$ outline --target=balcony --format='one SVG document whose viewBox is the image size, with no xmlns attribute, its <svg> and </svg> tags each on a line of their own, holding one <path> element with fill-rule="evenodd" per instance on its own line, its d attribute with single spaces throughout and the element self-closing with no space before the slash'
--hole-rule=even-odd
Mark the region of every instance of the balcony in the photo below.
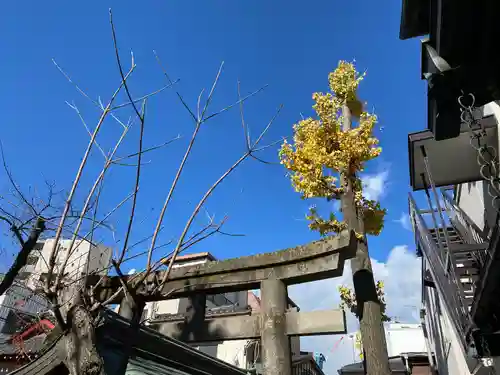
<svg viewBox="0 0 500 375">
<path fill-rule="evenodd" d="M 416 191 L 431 187 L 427 177 L 421 178 L 426 175 L 424 155 L 428 158 L 429 167 L 435 187 L 441 187 L 482 180 L 477 152 L 471 144 L 471 134 L 468 129 L 462 128 L 458 137 L 437 141 L 432 132 L 428 130 L 409 134 L 408 140 L 410 182 L 412 189 Z M 485 116 L 479 121 L 486 133 L 484 143 L 498 149 L 497 121 L 491 113 L 489 106 L 482 109 Z"/>
</svg>

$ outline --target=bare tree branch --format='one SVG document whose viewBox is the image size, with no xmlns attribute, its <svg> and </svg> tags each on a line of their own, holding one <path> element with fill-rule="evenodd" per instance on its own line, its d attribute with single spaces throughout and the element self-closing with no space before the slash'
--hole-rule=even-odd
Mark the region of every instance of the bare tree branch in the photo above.
<svg viewBox="0 0 500 375">
<path fill-rule="evenodd" d="M 126 156 L 115 158 L 112 162 L 112 163 L 116 163 L 122 160 L 134 157 L 134 156 L 138 156 L 140 153 L 144 155 L 145 153 L 159 149 L 168 145 L 177 140 L 181 139 L 181 135 L 177 135 L 176 137 L 170 140 L 158 145 L 142 150 L 142 152 L 137 152 L 130 154 Z"/>
<path fill-rule="evenodd" d="M 154 54 L 159 66 L 162 70 L 163 73 L 170 85 L 173 85 L 173 82 L 167 72 L 163 67 L 161 62 L 156 52 L 156 51 L 153 50 L 153 54 Z M 178 91 L 176 89 L 176 94 L 181 102 L 185 108 L 190 114 L 194 121 L 196 122 L 198 117 L 193 113 Z"/>
<path fill-rule="evenodd" d="M 243 102 L 241 99 L 240 82 L 239 80 L 237 86 L 237 87 L 239 103 L 240 105 L 240 114 L 243 130 L 245 142 L 245 144 L 247 151 L 251 149 L 250 138 L 250 136 L 248 132 L 244 117 Z"/>
<path fill-rule="evenodd" d="M 12 175 L 7 166 L 7 165 L 4 154 L 3 146 L 1 140 L 0 142 L 0 151 L 2 159 L 4 169 L 12 186 L 15 190 L 16 192 L 25 204 L 31 209 L 32 213 L 36 215 L 37 211 L 31 202 L 28 201 L 14 180 L 13 176 Z"/>
<path fill-rule="evenodd" d="M 138 155 L 135 184 L 134 193 L 132 204 L 131 212 L 129 217 L 129 221 L 121 254 L 119 258 L 117 264 L 118 269 L 125 255 L 134 219 L 137 199 L 137 195 L 139 188 L 140 179 L 141 173 L 141 163 L 143 151 L 144 122 L 145 117 L 146 103 L 145 99 L 142 106 L 140 118 L 141 124 L 138 149 L 139 149 Z"/>
<path fill-rule="evenodd" d="M 123 79 L 118 88 L 112 96 L 101 116 L 96 127 L 93 132 L 86 150 L 84 154 L 80 165 L 76 174 L 76 176 L 65 205 L 59 226 L 55 235 L 54 243 L 49 260 L 49 268 L 46 288 L 48 293 L 52 293 L 50 290 L 51 287 L 50 282 L 57 255 L 57 249 L 63 226 L 70 208 L 75 193 L 78 186 L 93 145 L 96 138 L 106 117 L 109 113 L 112 104 L 119 92 L 123 86 Z M 127 77 L 133 72 L 133 68 L 128 72 Z"/>
<path fill-rule="evenodd" d="M 203 121 L 203 116 L 208 107 L 209 102 L 214 91 L 221 73 L 222 67 L 222 63 L 212 86 L 211 92 L 203 111 L 199 117 L 195 117 L 196 124 L 189 144 L 182 160 L 163 206 L 158 219 L 151 243 L 150 250 L 147 261 L 146 273 L 150 272 L 151 268 L 152 250 L 155 246 L 159 230 L 162 224 L 163 220 L 165 214 L 179 180 L 187 160 L 190 154 Z M 179 98 L 182 100 L 180 94 L 178 94 Z M 192 114 L 191 110 L 188 111 Z"/>
<path fill-rule="evenodd" d="M 281 105 L 277 112 L 269 122 L 254 143 L 252 147 L 243 154 L 217 181 L 209 188 L 196 207 L 187 222 L 177 244 L 167 269 L 158 288 L 161 288 L 167 281 L 178 253 L 181 250 L 183 242 L 195 218 L 206 201 L 217 187 L 221 183 L 246 159 L 253 154 L 254 150 L 259 144 L 262 139 L 276 119 L 282 108 Z M 145 275 L 147 278 L 147 271 Z"/>
<path fill-rule="evenodd" d="M 9 270 L 5 273 L 4 277 L 0 283 L 0 295 L 3 295 L 7 290 L 13 283 L 20 270 L 26 265 L 28 257 L 36 244 L 41 234 L 45 229 L 45 220 L 41 217 L 39 217 L 36 222 L 28 238 L 24 243 L 21 249 L 18 253 L 14 262 L 11 266 Z"/>
</svg>

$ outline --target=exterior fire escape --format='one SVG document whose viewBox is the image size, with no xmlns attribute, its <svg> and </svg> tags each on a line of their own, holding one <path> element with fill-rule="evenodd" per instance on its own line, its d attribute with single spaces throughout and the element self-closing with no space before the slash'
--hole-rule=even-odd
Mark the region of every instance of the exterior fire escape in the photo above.
<svg viewBox="0 0 500 375">
<path fill-rule="evenodd" d="M 496 249 L 492 247 L 488 238 L 467 215 L 455 203 L 450 194 L 450 189 L 443 189 L 438 192 L 434 189 L 439 200 L 432 200 L 430 192 L 426 190 L 426 196 L 430 209 L 419 209 L 412 194 L 409 199 L 410 216 L 414 231 L 418 254 L 422 256 L 422 278 L 424 287 L 436 288 L 450 319 L 464 353 L 475 358 L 500 356 L 500 338 L 496 332 L 498 327 L 477 324 L 478 308 L 485 296 L 482 296 L 483 286 L 488 278 L 487 268 L 492 262 Z"/>
</svg>

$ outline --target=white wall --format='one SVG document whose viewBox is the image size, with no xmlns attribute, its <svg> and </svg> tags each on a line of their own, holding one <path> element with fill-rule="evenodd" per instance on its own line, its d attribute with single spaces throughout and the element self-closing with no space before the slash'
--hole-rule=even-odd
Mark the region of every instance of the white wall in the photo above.
<svg viewBox="0 0 500 375">
<path fill-rule="evenodd" d="M 175 314 L 179 312 L 179 305 L 180 299 L 174 299 L 172 300 L 168 300 L 160 301 L 155 304 L 155 314 Z M 149 303 L 148 305 L 153 305 L 153 303 Z"/>
<path fill-rule="evenodd" d="M 89 264 L 88 269 L 89 272 L 95 272 L 99 274 L 107 274 L 112 254 L 112 249 L 102 245 L 92 245 L 87 241 L 77 240 L 70 252 L 69 247 L 72 240 L 59 240 L 59 249 L 56 260 L 55 272 L 59 272 L 69 254 L 65 270 L 66 277 L 70 279 L 77 279 L 87 271 L 87 259 Z M 39 250 L 33 252 L 29 257 L 37 257 L 38 259 L 35 266 L 30 266 L 23 268 L 23 271 L 32 273 L 29 284 L 34 288 L 41 275 L 48 272 L 50 257 L 55 239 L 48 239 L 43 242 L 43 247 Z"/>
<path fill-rule="evenodd" d="M 428 335 L 431 352 L 435 354 L 436 360 L 436 364 L 439 375 L 470 375 L 469 367 L 466 359 L 466 354 L 455 331 L 444 305 L 435 288 L 425 287 L 423 295 L 423 303 L 425 311 L 424 321 Z"/>
<path fill-rule="evenodd" d="M 216 357 L 221 360 L 241 368 L 246 368 L 246 349 L 251 340 L 236 340 L 232 341 L 225 341 L 218 344 L 217 350 Z"/>
<path fill-rule="evenodd" d="M 487 234 L 490 229 L 494 227 L 497 213 L 493 206 L 493 201 L 488 192 L 488 183 L 485 181 L 477 181 L 468 183 L 460 184 L 458 187 L 456 200 L 457 204 L 478 227 Z"/>
<path fill-rule="evenodd" d="M 398 356 L 404 353 L 427 353 L 427 348 L 423 330 L 421 324 L 386 323 L 384 325 L 388 354 L 390 357 L 394 356 Z M 362 348 L 357 346 L 356 341 L 361 337 L 359 331 L 349 337 L 353 346 L 354 355 L 356 359 L 361 357 Z"/>
<path fill-rule="evenodd" d="M 486 222 L 485 217 L 484 186 L 483 181 L 476 181 L 478 182 L 473 182 L 461 184 L 458 188 L 457 201 L 458 205 L 471 219 L 482 231 L 484 229 Z"/>
<path fill-rule="evenodd" d="M 300 355 L 300 337 L 298 336 L 293 336 L 295 337 L 290 337 L 290 344 L 291 354 L 293 356 L 291 357 Z"/>
<path fill-rule="evenodd" d="M 386 325 L 385 330 L 389 356 L 396 356 L 402 353 L 421 352 L 427 352 L 426 344 L 424 335 L 421 324 L 403 324 L 393 323 Z"/>
<path fill-rule="evenodd" d="M 496 209 L 493 208 L 492 203 L 492 197 L 487 193 L 489 183 L 485 181 L 477 181 L 475 182 L 460 184 L 458 188 L 459 193 L 457 197 L 457 202 L 459 206 L 474 222 L 481 230 L 490 229 L 495 225 L 496 215 Z M 482 112 L 483 116 L 488 116 L 493 115 L 497 117 L 498 122 L 500 119 L 500 101 L 489 103 L 483 107 Z M 496 131 L 499 139 L 497 146 L 497 161 L 500 148 L 500 132 Z"/>
</svg>

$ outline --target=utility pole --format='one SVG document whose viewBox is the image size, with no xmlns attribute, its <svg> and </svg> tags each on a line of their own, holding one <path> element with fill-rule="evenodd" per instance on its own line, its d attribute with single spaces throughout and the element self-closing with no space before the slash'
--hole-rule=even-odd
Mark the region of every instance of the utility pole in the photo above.
<svg viewBox="0 0 500 375">
<path fill-rule="evenodd" d="M 387 347 L 380 306 L 378 298 L 369 255 L 362 214 L 356 207 L 353 182 L 354 177 L 351 171 L 347 170 L 341 173 L 341 183 L 344 189 L 341 199 L 342 212 L 349 229 L 364 236 L 358 244 L 355 257 L 351 261 L 351 267 L 353 275 L 353 282 L 357 305 L 361 336 L 364 352 L 365 373 L 371 375 L 391 375 L 389 364 Z M 344 103 L 342 110 L 343 116 L 342 128 L 344 132 L 351 130 L 352 116 L 348 103 Z"/>
</svg>

